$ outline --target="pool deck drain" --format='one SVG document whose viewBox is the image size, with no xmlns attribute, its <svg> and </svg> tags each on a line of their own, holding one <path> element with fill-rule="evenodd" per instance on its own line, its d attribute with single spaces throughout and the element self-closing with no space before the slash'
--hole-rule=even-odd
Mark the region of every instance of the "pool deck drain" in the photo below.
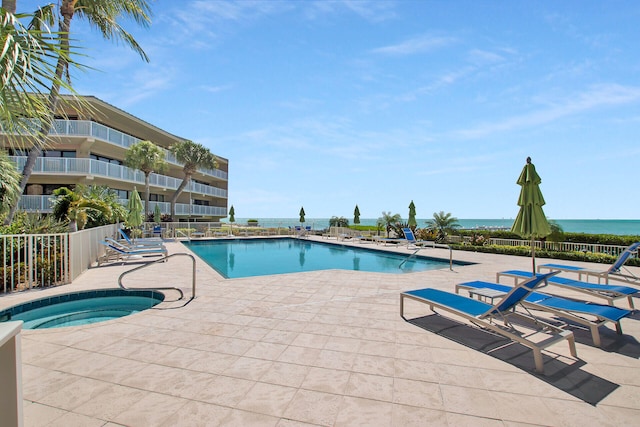
<svg viewBox="0 0 640 427">
<path fill-rule="evenodd" d="M 512 347 L 491 356 L 481 349 L 492 344 L 493 337 L 445 317 L 433 316 L 425 306 L 408 306 L 409 323 L 399 317 L 399 292 L 428 286 L 451 291 L 456 283 L 473 280 L 494 280 L 496 272 L 515 268 L 529 269 L 529 258 L 456 251 L 453 257 L 479 264 L 400 275 L 333 270 L 226 280 L 205 264 L 197 261 L 197 298 L 181 308 L 151 310 L 89 326 L 22 332 L 24 408 L 26 426 L 95 426 L 256 425 L 263 426 L 338 425 L 475 425 L 591 425 L 612 426 L 635 425 L 640 416 L 640 322 L 637 314 L 622 321 L 625 335 L 619 336 L 611 329 L 603 331 L 603 350 L 592 346 L 587 332 L 576 330 L 579 361 L 571 357 L 563 344 L 544 352 L 547 377 L 534 374 L 531 352 Z M 113 265 L 90 269 L 71 285 L 0 297 L 0 308 L 52 294 L 115 286 L 118 275 L 133 265 Z M 150 283 L 175 284 L 190 295 L 190 264 L 177 261 L 155 266 L 138 279 L 141 287 Z M 180 243 L 167 243 L 170 253 L 186 251 Z M 448 257 L 448 250 L 428 249 L 435 256 Z M 166 301 L 159 308 L 177 307 L 185 303 Z M 555 288 L 559 295 L 578 296 Z"/>
</svg>

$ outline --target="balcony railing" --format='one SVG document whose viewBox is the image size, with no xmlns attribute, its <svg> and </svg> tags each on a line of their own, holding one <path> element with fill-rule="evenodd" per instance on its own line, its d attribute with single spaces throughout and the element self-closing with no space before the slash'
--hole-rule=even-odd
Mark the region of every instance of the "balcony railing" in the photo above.
<svg viewBox="0 0 640 427">
<path fill-rule="evenodd" d="M 104 125 L 92 121 L 72 120 L 55 120 L 54 125 L 50 132 L 50 135 L 58 135 L 79 136 L 92 137 L 126 148 L 142 140 Z M 223 180 L 228 180 L 228 175 L 226 172 L 216 169 L 199 168 L 198 171 L 210 176 L 214 176 Z M 181 162 L 178 162 L 174 154 L 167 150 L 163 149 L 166 154 L 166 161 L 173 164 L 181 166 Z"/>
<path fill-rule="evenodd" d="M 225 207 L 208 206 L 180 203 L 176 203 L 176 215 L 183 216 L 188 216 L 223 217 L 227 216 Z M 19 205 L 19 209 L 29 212 L 51 213 L 53 206 L 54 196 L 46 195 L 23 195 L 20 200 Z M 150 212 L 154 212 L 156 205 L 159 205 L 162 214 L 170 214 L 170 202 L 150 202 Z M 122 199 L 118 201 L 124 206 L 128 204 L 128 199 Z M 145 202 L 143 200 L 143 207 Z"/>
<path fill-rule="evenodd" d="M 37 159 L 32 173 L 60 174 L 71 175 L 89 175 L 98 176 L 145 185 L 144 174 L 140 171 L 123 166 L 92 159 L 70 158 L 50 158 L 42 157 Z M 217 197 L 226 198 L 228 194 L 226 190 L 203 184 L 196 183 L 191 180 L 184 191 Z M 150 176 L 150 185 L 175 190 L 183 180 L 153 173 Z M 10 156 L 11 160 L 16 163 L 18 170 L 22 170 L 27 158 L 22 156 Z"/>
</svg>

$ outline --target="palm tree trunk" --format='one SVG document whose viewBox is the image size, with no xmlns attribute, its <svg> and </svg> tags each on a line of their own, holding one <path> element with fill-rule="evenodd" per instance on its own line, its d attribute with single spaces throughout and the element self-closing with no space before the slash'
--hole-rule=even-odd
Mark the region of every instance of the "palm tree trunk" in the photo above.
<svg viewBox="0 0 640 427">
<path fill-rule="evenodd" d="M 149 216 L 150 212 L 149 206 L 150 202 L 150 172 L 148 173 L 145 172 L 145 222 L 146 222 Z"/>
<path fill-rule="evenodd" d="M 2 8 L 6 10 L 8 12 L 12 14 L 16 14 L 16 6 L 17 0 L 2 0 Z"/>
<path fill-rule="evenodd" d="M 176 203 L 178 198 L 191 179 L 191 175 L 189 174 L 185 174 L 185 177 L 170 200 L 171 206 L 171 217 L 172 221 L 175 221 L 175 205 Z"/>
<path fill-rule="evenodd" d="M 40 133 L 29 152 L 22 174 L 23 175 L 20 184 L 20 196 L 22 195 L 31 176 L 37 159 L 42 154 L 42 147 L 45 145 L 47 136 L 51 128 L 52 121 L 48 120 L 43 123 Z M 59 46 L 62 52 L 69 53 L 69 30 L 74 11 L 74 4 L 73 0 L 64 0 L 59 10 L 63 16 L 63 20 L 60 24 Z M 53 82 L 50 91 L 48 99 L 48 105 L 51 117 L 55 114 L 59 98 L 60 86 L 60 82 Z M 59 55 L 57 61 L 56 72 L 56 76 L 61 80 L 64 73 L 68 66 L 68 61 L 66 55 Z M 20 197 L 18 197 L 6 218 L 4 224 L 7 225 L 12 222 L 19 203 Z"/>
</svg>

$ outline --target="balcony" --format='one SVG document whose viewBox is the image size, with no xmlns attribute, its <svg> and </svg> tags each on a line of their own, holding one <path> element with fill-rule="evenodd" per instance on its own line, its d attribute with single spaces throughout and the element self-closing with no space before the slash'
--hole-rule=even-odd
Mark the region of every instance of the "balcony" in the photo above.
<svg viewBox="0 0 640 427">
<path fill-rule="evenodd" d="M 144 173 L 127 167 L 91 159 L 69 158 L 48 158 L 42 157 L 37 159 L 32 173 L 37 174 L 75 175 L 90 176 L 95 176 L 144 185 L 145 181 Z M 199 193 L 199 194 L 223 198 L 227 198 L 227 190 L 222 189 L 190 181 L 184 191 L 188 192 Z M 150 185 L 167 189 L 176 190 L 182 181 L 181 179 L 153 173 L 150 176 Z M 22 171 L 27 158 L 22 156 L 10 156 L 11 160 L 16 163 L 18 171 Z"/>
<path fill-rule="evenodd" d="M 101 124 L 92 121 L 72 120 L 55 120 L 54 125 L 50 132 L 50 136 L 74 136 L 91 137 L 123 147 L 128 148 L 141 140 L 119 131 Z M 224 180 L 228 180 L 228 174 L 222 170 L 213 169 L 199 168 L 198 171 L 207 175 L 215 177 Z M 166 161 L 175 165 L 182 166 L 171 152 L 163 149 L 166 153 Z"/>
<path fill-rule="evenodd" d="M 179 203 L 176 203 L 176 216 L 207 217 L 227 217 L 226 207 L 207 206 Z M 51 213 L 53 204 L 54 196 L 46 195 L 23 195 L 20 200 L 19 209 L 28 212 Z M 170 214 L 170 202 L 150 202 L 150 212 L 154 212 L 156 205 L 159 205 L 162 214 Z M 118 201 L 124 206 L 128 204 L 128 199 L 122 199 Z"/>
</svg>

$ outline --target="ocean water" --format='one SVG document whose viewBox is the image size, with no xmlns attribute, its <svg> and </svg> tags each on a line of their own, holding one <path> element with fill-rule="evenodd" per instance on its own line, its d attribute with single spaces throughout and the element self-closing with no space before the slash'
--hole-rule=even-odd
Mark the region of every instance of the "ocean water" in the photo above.
<svg viewBox="0 0 640 427">
<path fill-rule="evenodd" d="M 611 220 L 589 219 L 562 219 L 553 221 L 560 225 L 565 232 L 596 234 L 633 235 L 640 236 L 640 220 Z M 483 228 L 505 228 L 510 229 L 513 223 L 514 219 L 459 219 L 458 221 L 462 228 L 466 229 Z M 258 220 L 260 226 L 275 227 L 286 227 L 300 225 L 299 218 L 253 218 Z M 314 229 L 326 229 L 329 225 L 329 218 L 305 218 L 305 225 L 310 226 Z M 378 218 L 360 218 L 360 225 L 375 225 Z M 427 219 L 417 219 L 418 227 L 425 227 Z M 249 218 L 236 218 L 236 224 L 245 224 Z M 348 218 L 351 225 L 353 223 L 353 218 Z M 402 219 L 406 222 L 406 217 Z"/>
</svg>

